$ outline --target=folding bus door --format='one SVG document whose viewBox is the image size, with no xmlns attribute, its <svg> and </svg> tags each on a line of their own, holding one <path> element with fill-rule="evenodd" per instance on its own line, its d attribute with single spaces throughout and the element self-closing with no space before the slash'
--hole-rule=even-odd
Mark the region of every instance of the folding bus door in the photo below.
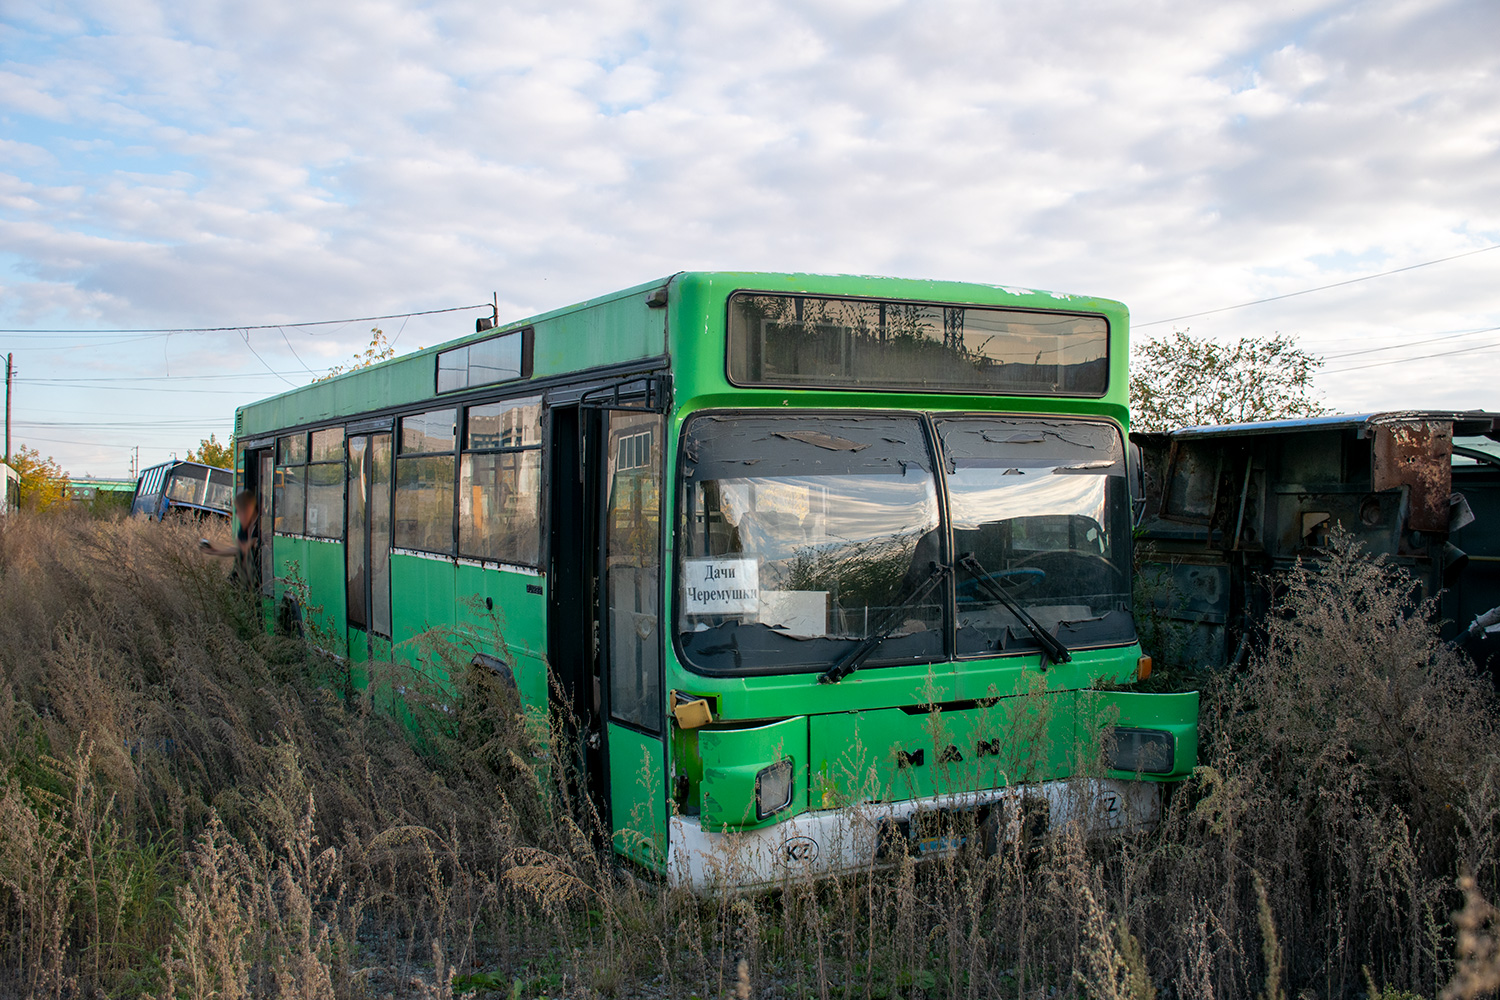
<svg viewBox="0 0 1500 1000">
<path fill-rule="evenodd" d="M 390 560 L 391 539 L 392 437 L 389 431 L 377 433 L 351 433 L 346 437 L 348 449 L 346 503 L 346 608 L 348 627 L 348 647 L 351 663 L 360 663 L 388 655 L 391 627 Z M 362 671 L 355 671 L 355 685 L 362 688 L 368 680 Z"/>
<path fill-rule="evenodd" d="M 607 744 L 611 820 L 616 848 L 658 869 L 664 864 L 667 841 L 667 797 L 663 735 L 664 693 L 662 689 L 662 535 L 661 512 L 664 418 L 660 413 L 605 408 L 600 559 L 600 645 L 607 691 Z"/>
<path fill-rule="evenodd" d="M 245 488 L 255 493 L 258 507 L 259 561 L 259 588 L 262 598 L 269 599 L 274 595 L 274 562 L 272 553 L 274 530 L 272 503 L 274 492 L 274 448 L 266 447 L 247 451 L 244 459 L 246 479 Z"/>
</svg>

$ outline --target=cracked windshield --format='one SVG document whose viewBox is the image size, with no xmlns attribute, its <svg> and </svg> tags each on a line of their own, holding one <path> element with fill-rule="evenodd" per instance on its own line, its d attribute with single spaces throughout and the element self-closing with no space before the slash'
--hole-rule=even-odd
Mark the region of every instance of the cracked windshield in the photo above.
<svg viewBox="0 0 1500 1000">
<path fill-rule="evenodd" d="M 921 418 L 913 416 L 723 416 L 698 417 L 686 429 L 677 616 L 681 650 L 693 667 L 714 673 L 827 669 L 883 624 L 890 630 L 868 661 L 870 665 L 931 661 L 945 657 L 946 585 L 911 601 L 944 559 L 938 490 Z M 946 450 L 956 554 L 972 557 L 956 569 L 958 653 L 971 655 L 1036 649 L 1035 638 L 992 592 L 993 585 L 1069 646 L 1131 642 L 1128 583 L 1129 508 L 1119 434 L 1107 425 L 1076 421 L 964 417 L 937 421 Z"/>
</svg>

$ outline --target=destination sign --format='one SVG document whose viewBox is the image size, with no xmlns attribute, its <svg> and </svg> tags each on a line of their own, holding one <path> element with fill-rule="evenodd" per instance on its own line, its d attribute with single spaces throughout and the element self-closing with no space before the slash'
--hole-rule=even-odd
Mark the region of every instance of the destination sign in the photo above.
<svg viewBox="0 0 1500 1000">
<path fill-rule="evenodd" d="M 758 558 L 705 558 L 685 560 L 683 571 L 683 612 L 692 615 L 731 614 L 756 614 L 760 607 Z"/>
</svg>

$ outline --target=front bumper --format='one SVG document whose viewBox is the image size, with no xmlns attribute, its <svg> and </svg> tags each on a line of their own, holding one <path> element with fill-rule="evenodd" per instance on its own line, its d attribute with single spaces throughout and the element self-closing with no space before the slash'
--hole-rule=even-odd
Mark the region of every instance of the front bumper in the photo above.
<svg viewBox="0 0 1500 1000">
<path fill-rule="evenodd" d="M 1063 779 L 1028 785 L 806 812 L 769 827 L 739 833 L 705 831 L 696 816 L 674 816 L 670 824 L 667 871 L 669 882 L 699 891 L 756 887 L 879 865 L 882 833 L 922 812 L 967 812 L 1042 798 L 1052 826 L 1078 825 L 1087 835 L 1101 835 L 1153 827 L 1160 818 L 1162 785 L 1156 782 L 1106 779 Z M 931 854 L 954 849 L 954 845 L 938 844 Z"/>
</svg>

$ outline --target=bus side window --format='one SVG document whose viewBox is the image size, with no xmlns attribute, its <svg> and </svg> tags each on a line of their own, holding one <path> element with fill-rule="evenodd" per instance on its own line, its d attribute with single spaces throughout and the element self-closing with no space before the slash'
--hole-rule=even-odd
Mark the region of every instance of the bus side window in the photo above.
<svg viewBox="0 0 1500 1000">
<path fill-rule="evenodd" d="M 313 536 L 338 539 L 344 535 L 344 431 L 340 427 L 313 432 L 310 460 L 307 470 L 307 508 L 306 533 Z"/>
<path fill-rule="evenodd" d="M 663 418 L 657 414 L 608 411 L 609 427 L 606 480 L 608 492 L 605 516 L 605 567 L 609 655 L 608 669 L 611 716 L 653 732 L 660 730 L 662 709 L 660 612 L 659 605 L 661 556 L 660 530 Z"/>
<path fill-rule="evenodd" d="M 459 551 L 461 556 L 535 566 L 540 558 L 541 397 L 532 397 L 469 407 L 460 475 Z"/>
<path fill-rule="evenodd" d="M 307 445 L 307 433 L 300 433 L 283 437 L 278 441 L 274 482 L 274 531 L 283 534 L 301 534 L 305 530 L 306 516 L 305 504 Z"/>
<path fill-rule="evenodd" d="M 455 454 L 457 409 L 449 408 L 401 417 L 397 459 L 393 543 L 395 547 L 446 554 L 453 553 Z"/>
</svg>

